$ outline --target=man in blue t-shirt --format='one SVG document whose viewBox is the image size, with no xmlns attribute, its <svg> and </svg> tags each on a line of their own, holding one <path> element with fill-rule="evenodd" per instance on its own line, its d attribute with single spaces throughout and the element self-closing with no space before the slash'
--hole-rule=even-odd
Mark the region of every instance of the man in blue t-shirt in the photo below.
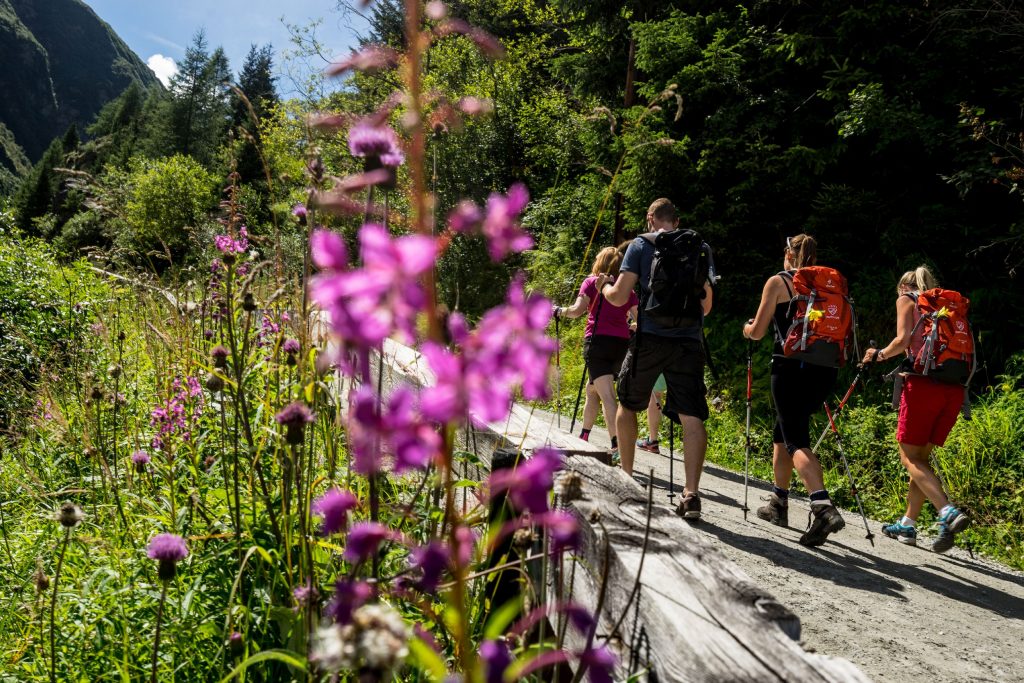
<svg viewBox="0 0 1024 683">
<path fill-rule="evenodd" d="M 637 412 L 646 408 L 654 385 L 660 374 L 664 374 L 668 386 L 662 413 L 682 426 L 685 461 L 684 495 L 676 512 L 686 519 L 700 518 L 701 508 L 698 490 L 707 444 L 704 422 L 709 415 L 704 380 L 704 357 L 701 326 L 679 327 L 663 327 L 641 313 L 649 293 L 647 289 L 655 248 L 648 240 L 638 237 L 628 246 L 617 279 L 602 275 L 597 285 L 607 300 L 615 306 L 627 301 L 636 284 L 640 283 L 640 327 L 637 337 L 638 343 L 627 353 L 618 378 L 619 407 L 616 418 L 621 465 L 626 473 L 632 475 L 637 433 Z M 648 209 L 647 222 L 651 232 L 676 230 L 679 222 L 676 207 L 667 199 L 657 199 Z M 702 301 L 703 314 L 707 315 L 712 307 L 713 292 L 709 281 L 704 284 L 705 295 Z"/>
</svg>

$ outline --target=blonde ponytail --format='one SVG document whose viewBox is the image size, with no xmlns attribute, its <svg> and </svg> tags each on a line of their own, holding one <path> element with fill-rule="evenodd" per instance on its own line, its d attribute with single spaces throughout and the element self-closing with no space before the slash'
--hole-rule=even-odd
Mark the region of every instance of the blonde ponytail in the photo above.
<svg viewBox="0 0 1024 683">
<path fill-rule="evenodd" d="M 936 278 L 926 266 L 922 265 L 913 270 L 905 272 L 900 279 L 897 288 L 898 294 L 901 288 L 905 287 L 918 292 L 922 292 L 939 287 L 939 284 Z"/>
</svg>

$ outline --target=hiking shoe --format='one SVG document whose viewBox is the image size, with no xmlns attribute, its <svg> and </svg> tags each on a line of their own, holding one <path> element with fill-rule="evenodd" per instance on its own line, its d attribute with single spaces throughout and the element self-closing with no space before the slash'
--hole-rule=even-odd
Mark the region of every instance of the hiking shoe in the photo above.
<svg viewBox="0 0 1024 683">
<path fill-rule="evenodd" d="M 816 506 L 812 505 L 808 520 L 808 530 L 798 539 L 801 545 L 815 547 L 823 544 L 829 534 L 837 532 L 845 527 L 845 522 L 835 505 L 824 505 Z"/>
<path fill-rule="evenodd" d="M 955 534 L 967 528 L 970 524 L 970 519 L 963 513 L 956 508 L 951 508 L 947 513 L 941 516 L 938 521 L 938 525 L 939 529 L 937 537 L 932 545 L 932 550 L 937 553 L 943 553 L 949 550 L 954 544 Z"/>
<path fill-rule="evenodd" d="M 788 503 L 773 493 L 767 500 L 767 504 L 757 509 L 756 513 L 758 518 L 769 522 L 775 525 L 784 527 L 788 526 Z"/>
<path fill-rule="evenodd" d="M 643 439 L 637 440 L 636 444 L 637 448 L 654 453 L 660 453 L 659 444 L 657 440 L 652 441 L 647 436 Z"/>
<path fill-rule="evenodd" d="M 908 526 L 901 524 L 898 520 L 896 522 L 882 526 L 882 533 L 886 536 L 897 540 L 901 543 L 909 545 L 916 545 L 917 537 L 917 529 L 913 526 Z"/>
<path fill-rule="evenodd" d="M 615 467 L 619 467 L 621 463 L 620 455 L 618 449 L 615 449 L 608 452 L 610 466 Z"/>
<path fill-rule="evenodd" d="M 676 509 L 676 514 L 686 519 L 695 520 L 701 518 L 701 501 L 699 495 L 695 493 L 691 493 L 684 496 Z"/>
</svg>

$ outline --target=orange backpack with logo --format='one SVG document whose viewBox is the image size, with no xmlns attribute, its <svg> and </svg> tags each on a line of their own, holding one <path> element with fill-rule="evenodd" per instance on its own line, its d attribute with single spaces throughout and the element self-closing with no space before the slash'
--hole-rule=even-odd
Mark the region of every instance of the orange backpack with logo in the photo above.
<svg viewBox="0 0 1024 683">
<path fill-rule="evenodd" d="M 810 266 L 798 269 L 792 273 L 785 271 L 779 274 L 786 280 L 791 280 L 794 292 L 790 304 L 788 316 L 792 322 L 781 341 L 785 356 L 796 358 L 815 365 L 838 367 L 846 363 L 851 341 L 856 348 L 855 327 L 855 316 L 845 277 L 835 269 L 822 266 Z"/>
<path fill-rule="evenodd" d="M 943 383 L 968 385 L 976 367 L 973 332 L 967 316 L 970 300 L 954 290 L 935 288 L 917 294 L 916 300 L 918 319 L 911 336 L 919 340 L 910 350 L 914 373 L 925 375 Z M 915 335 L 920 328 L 921 336 Z"/>
</svg>

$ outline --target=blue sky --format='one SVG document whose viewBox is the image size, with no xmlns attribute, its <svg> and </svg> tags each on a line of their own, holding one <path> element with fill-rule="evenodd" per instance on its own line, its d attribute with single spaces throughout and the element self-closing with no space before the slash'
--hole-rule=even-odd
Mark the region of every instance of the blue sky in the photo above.
<svg viewBox="0 0 1024 683">
<path fill-rule="evenodd" d="M 283 95 L 289 94 L 290 85 L 285 73 L 280 51 L 291 47 L 287 30 L 281 19 L 283 15 L 288 23 L 303 26 L 315 19 L 323 19 L 316 36 L 332 55 L 344 55 L 355 42 L 357 32 L 365 34 L 366 26 L 362 19 L 353 15 L 346 17 L 335 11 L 337 0 L 83 0 L 146 62 L 164 79 L 173 67 L 168 60 L 180 61 L 196 30 L 204 27 L 210 47 L 223 46 L 233 70 L 237 75 L 251 44 L 273 44 L 279 78 L 278 86 Z"/>
</svg>

